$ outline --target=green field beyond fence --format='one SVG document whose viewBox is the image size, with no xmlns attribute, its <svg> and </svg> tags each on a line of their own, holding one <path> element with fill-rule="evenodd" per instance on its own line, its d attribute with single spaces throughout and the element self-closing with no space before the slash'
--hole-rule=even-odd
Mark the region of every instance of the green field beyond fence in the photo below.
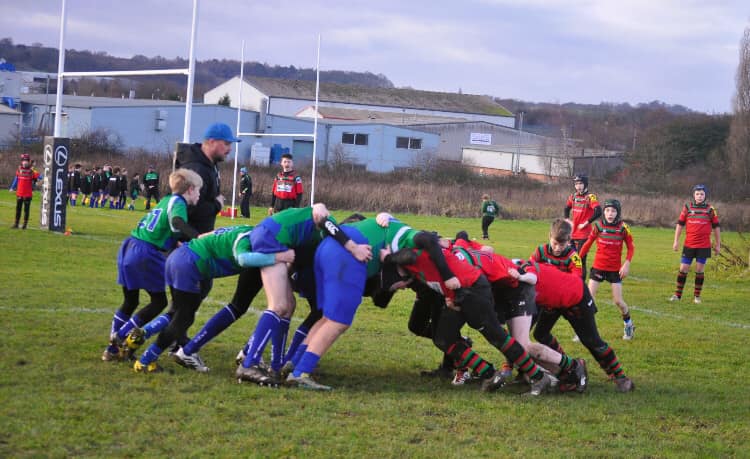
<svg viewBox="0 0 750 459">
<path fill-rule="evenodd" d="M 750 457 L 750 390 L 746 384 L 749 366 L 745 354 L 750 344 L 750 283 L 746 272 L 707 270 L 702 305 L 690 303 L 693 275 L 689 277 L 684 301 L 670 304 L 680 255 L 671 250 L 673 229 L 633 227 L 636 254 L 623 290 L 637 328 L 633 342 L 622 341 L 622 323 L 605 284 L 599 289 L 597 318 L 603 338 L 615 348 L 637 390 L 620 395 L 581 345 L 570 340 L 574 333 L 564 321 L 554 329 L 568 353 L 587 359 L 590 381 L 587 393 L 549 394 L 533 399 L 520 396 L 514 387 L 491 394 L 481 393 L 475 385 L 458 386 L 421 377 L 419 371 L 437 366 L 441 355 L 428 340 L 411 335 L 406 327 L 414 294 L 401 291 L 385 311 L 364 300 L 352 327 L 320 362 L 318 380 L 335 388 L 331 393 L 312 393 L 297 389 L 269 389 L 235 382 L 234 357 L 253 329 L 266 300 L 261 294 L 248 314 L 200 351 L 211 371 L 202 375 L 178 366 L 165 355 L 160 360 L 167 372 L 153 375 L 134 374 L 129 364 L 101 362 L 100 355 L 106 344 L 112 315 L 123 299 L 116 281 L 116 256 L 120 243 L 144 213 L 75 207 L 68 210 L 70 236 L 38 230 L 39 195 L 34 197 L 30 230 L 10 230 L 16 200 L 5 190 L 0 200 L 0 457 L 487 457 Z M 525 257 L 547 237 L 548 221 L 497 221 L 490 229 L 492 246 L 509 257 Z M 452 235 L 461 228 L 479 236 L 480 220 L 398 215 L 414 227 Z M 192 328 L 193 333 L 232 297 L 235 278 L 217 279 Z M 503 360 L 475 330 L 465 329 L 480 353 L 498 364 Z M 291 327 L 294 331 L 309 309 L 301 299 Z M 743 243 L 737 234 L 724 233 L 724 245 L 738 247 Z M 256 224 L 264 209 L 254 208 L 251 223 Z M 216 226 L 233 223 L 221 217 Z M 336 211 L 338 219 L 349 212 Z"/>
</svg>

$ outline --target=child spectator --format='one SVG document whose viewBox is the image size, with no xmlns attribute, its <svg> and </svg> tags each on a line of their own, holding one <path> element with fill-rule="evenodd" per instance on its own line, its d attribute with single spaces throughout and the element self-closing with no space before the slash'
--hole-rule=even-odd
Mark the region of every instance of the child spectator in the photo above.
<svg viewBox="0 0 750 459">
<path fill-rule="evenodd" d="M 686 235 L 683 247 L 675 292 L 669 301 L 679 301 L 682 296 L 684 287 L 693 259 L 696 259 L 694 293 L 694 303 L 701 304 L 701 293 L 704 281 L 704 270 L 707 259 L 711 257 L 711 233 L 714 233 L 714 251 L 718 256 L 721 246 L 720 227 L 717 212 L 706 200 L 707 196 L 707 189 L 705 185 L 700 184 L 693 186 L 693 200 L 684 205 L 676 226 L 673 247 L 674 252 L 678 250 L 680 236 L 684 226 Z"/>
<path fill-rule="evenodd" d="M 599 284 L 605 280 L 611 283 L 613 300 L 620 310 L 624 324 L 624 331 L 623 340 L 633 340 L 635 328 L 631 319 L 628 306 L 623 299 L 622 290 L 622 280 L 628 276 L 631 261 L 634 254 L 634 247 L 632 235 L 629 226 L 622 221 L 620 201 L 614 199 L 609 199 L 604 202 L 603 210 L 604 216 L 594 223 L 591 234 L 581 250 L 582 257 L 588 252 L 595 241 L 597 245 L 597 249 L 588 285 L 591 296 L 595 298 Z M 623 243 L 627 246 L 626 260 L 621 263 Z"/>
<path fill-rule="evenodd" d="M 140 182 L 140 176 L 137 172 L 134 173 L 130 183 L 130 195 L 131 201 L 128 209 L 134 212 L 135 208 L 135 202 L 137 201 L 141 187 Z"/>
<path fill-rule="evenodd" d="M 16 187 L 16 194 L 17 200 L 16 205 L 15 222 L 12 228 L 18 230 L 22 207 L 24 212 L 24 220 L 21 228 L 26 229 L 28 224 L 31 200 L 33 195 L 33 184 L 39 177 L 39 173 L 32 169 L 29 154 L 25 153 L 21 155 L 21 163 L 17 170 L 15 175 L 17 184 Z"/>
</svg>

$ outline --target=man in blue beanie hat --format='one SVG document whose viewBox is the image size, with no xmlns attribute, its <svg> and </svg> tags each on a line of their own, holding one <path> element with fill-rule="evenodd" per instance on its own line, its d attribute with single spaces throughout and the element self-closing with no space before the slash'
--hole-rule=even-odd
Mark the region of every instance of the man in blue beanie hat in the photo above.
<svg viewBox="0 0 750 459">
<path fill-rule="evenodd" d="M 217 164 L 225 160 L 231 150 L 232 143 L 241 141 L 233 135 L 231 127 L 223 123 L 213 123 L 206 129 L 203 142 L 185 145 L 178 149 L 176 157 L 176 168 L 184 168 L 192 170 L 199 174 L 203 180 L 203 186 L 200 191 L 200 198 L 197 204 L 188 208 L 188 223 L 202 233 L 212 231 L 215 225 L 216 215 L 222 208 L 224 204 L 224 198 L 220 189 L 220 177 Z"/>
</svg>

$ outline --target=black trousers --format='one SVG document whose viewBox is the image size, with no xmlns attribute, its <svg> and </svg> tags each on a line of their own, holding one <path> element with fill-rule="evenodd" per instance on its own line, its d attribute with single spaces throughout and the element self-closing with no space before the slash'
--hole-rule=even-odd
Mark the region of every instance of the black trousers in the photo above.
<svg viewBox="0 0 750 459">
<path fill-rule="evenodd" d="M 30 197 L 17 197 L 16 209 L 15 220 L 15 224 L 18 225 L 21 215 L 22 208 L 23 208 L 24 218 L 24 223 L 27 223 L 29 219 L 30 205 L 32 198 Z"/>
<path fill-rule="evenodd" d="M 246 193 L 242 195 L 242 199 L 240 205 L 240 209 L 242 217 L 246 218 L 250 218 L 250 196 Z"/>
<path fill-rule="evenodd" d="M 483 215 L 481 225 L 482 223 L 482 231 L 483 237 L 487 238 L 488 236 L 488 230 L 489 226 L 493 223 L 495 218 L 491 216 L 484 216 Z"/>
</svg>

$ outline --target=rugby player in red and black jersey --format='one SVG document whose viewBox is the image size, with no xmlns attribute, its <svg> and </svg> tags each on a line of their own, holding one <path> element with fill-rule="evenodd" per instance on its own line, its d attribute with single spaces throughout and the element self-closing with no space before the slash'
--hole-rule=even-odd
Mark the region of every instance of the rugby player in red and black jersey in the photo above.
<svg viewBox="0 0 750 459">
<path fill-rule="evenodd" d="M 560 350 L 538 343 L 531 342 L 529 336 L 533 318 L 537 313 L 534 284 L 536 277 L 532 275 L 519 275 L 512 260 L 490 251 L 471 249 L 471 243 L 457 239 L 452 249 L 457 258 L 473 266 L 478 267 L 491 283 L 496 311 L 499 319 L 506 323 L 511 334 L 535 360 L 539 364 L 555 376 L 563 381 L 561 388 L 567 386 L 569 390 L 577 389 L 580 393 L 586 389 L 587 371 L 584 359 L 572 359 Z M 511 367 L 500 371 L 507 380 L 512 374 Z"/>
<path fill-rule="evenodd" d="M 721 246 L 720 228 L 717 211 L 706 200 L 708 191 L 705 185 L 700 184 L 693 186 L 693 200 L 683 206 L 676 226 L 673 247 L 674 252 L 678 250 L 680 236 L 684 226 L 686 235 L 677 280 L 677 288 L 669 301 L 677 301 L 681 299 L 686 279 L 693 259 L 696 260 L 695 274 L 694 303 L 700 303 L 702 287 L 704 282 L 704 269 L 707 259 L 711 257 L 711 233 L 714 233 L 714 251 L 718 256 Z"/>
<path fill-rule="evenodd" d="M 602 214 L 602 210 L 598 202 L 596 195 L 588 192 L 588 176 L 580 174 L 574 177 L 575 192 L 568 197 L 564 211 L 564 216 L 571 225 L 573 229 L 572 236 L 572 242 L 579 253 L 581 248 L 586 241 L 591 231 L 591 224 L 599 218 Z M 585 281 L 586 273 L 586 258 L 581 256 L 582 266 L 582 277 Z"/>
<path fill-rule="evenodd" d="M 471 350 L 460 336 L 460 330 L 464 323 L 480 332 L 488 342 L 498 349 L 529 377 L 532 385 L 530 395 L 539 395 L 547 390 L 552 382 L 551 378 L 538 367 L 534 360 L 526 351 L 523 346 L 507 333 L 500 323 L 495 311 L 490 283 L 485 276 L 478 268 L 462 261 L 446 248 L 442 250 L 446 263 L 460 283 L 460 288 L 454 290 L 448 289 L 437 268 L 426 251 L 415 249 L 403 249 L 386 256 L 385 262 L 394 262 L 408 272 L 417 281 L 424 283 L 445 298 L 446 307 L 442 312 L 433 339 L 435 345 L 457 362 L 463 361 Z M 491 377 L 484 380 L 482 384 L 483 390 L 493 391 L 505 384 L 505 377 L 497 370 Z"/>
<path fill-rule="evenodd" d="M 271 205 L 268 211 L 269 215 L 288 208 L 299 207 L 302 199 L 303 194 L 302 179 L 294 169 L 292 154 L 286 153 L 281 156 L 281 164 L 282 170 L 274 177 L 273 185 Z"/>
<path fill-rule="evenodd" d="M 594 223 L 591 234 L 581 250 L 581 255 L 585 256 L 595 241 L 597 245 L 597 249 L 590 275 L 588 286 L 592 296 L 595 297 L 600 283 L 606 280 L 611 284 L 613 300 L 620 310 L 624 324 L 623 340 L 632 340 L 635 328 L 632 321 L 628 305 L 624 301 L 622 291 L 622 280 L 627 277 L 635 249 L 630 228 L 621 218 L 621 203 L 615 199 L 609 199 L 604 202 L 604 216 L 598 221 Z M 623 244 L 627 247 L 626 261 L 622 262 Z"/>
<path fill-rule="evenodd" d="M 532 274 L 536 275 L 536 302 L 540 310 L 534 333 L 535 340 L 550 347 L 555 339 L 551 331 L 560 316 L 564 316 L 580 338 L 581 343 L 585 346 L 607 374 L 613 377 L 619 392 L 628 392 L 634 389 L 634 384 L 626 375 L 613 349 L 600 337 L 595 319 L 596 306 L 583 280 L 574 274 L 564 272 L 549 264 L 533 262 L 521 264 L 515 275 Z"/>
</svg>

